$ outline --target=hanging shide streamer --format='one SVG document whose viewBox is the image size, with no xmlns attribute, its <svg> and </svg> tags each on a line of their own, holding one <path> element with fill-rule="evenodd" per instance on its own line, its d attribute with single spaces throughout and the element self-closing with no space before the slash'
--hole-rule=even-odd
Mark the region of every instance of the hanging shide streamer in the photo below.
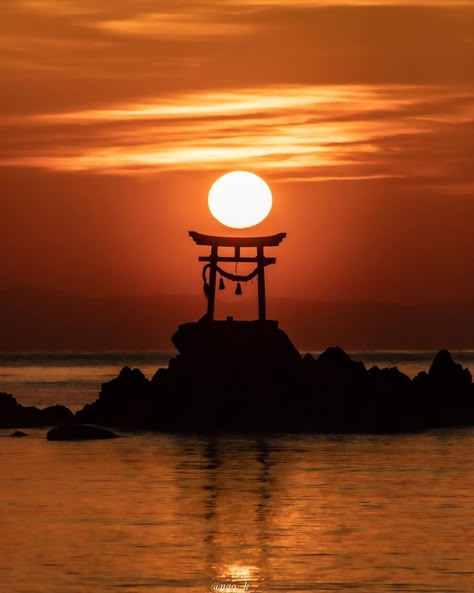
<svg viewBox="0 0 474 593">
<path fill-rule="evenodd" d="M 237 282 L 239 285 L 236 288 L 235 294 L 242 295 L 242 288 L 240 285 L 241 282 L 248 282 L 257 276 L 258 272 L 258 265 L 251 273 L 244 275 L 240 275 L 223 270 L 220 266 L 215 265 L 216 272 L 220 274 L 219 285 L 219 290 L 225 290 L 224 278 L 225 278 L 233 282 Z M 207 279 L 207 272 L 211 267 L 212 263 L 207 263 L 203 268 L 202 273 L 204 294 L 208 297 L 209 293 L 209 283 Z M 263 264 L 265 267 L 271 263 L 270 262 L 266 262 Z"/>
<path fill-rule="evenodd" d="M 244 275 L 233 274 L 222 269 L 220 266 L 216 265 L 216 270 L 222 277 L 234 282 L 247 282 L 251 280 L 257 276 L 258 272 L 258 267 L 248 274 Z M 202 277 L 204 282 L 208 284 L 206 276 L 207 272 L 210 268 L 212 264 L 208 263 L 203 267 L 202 273 Z M 264 267 L 268 266 L 272 262 L 264 262 Z"/>
</svg>

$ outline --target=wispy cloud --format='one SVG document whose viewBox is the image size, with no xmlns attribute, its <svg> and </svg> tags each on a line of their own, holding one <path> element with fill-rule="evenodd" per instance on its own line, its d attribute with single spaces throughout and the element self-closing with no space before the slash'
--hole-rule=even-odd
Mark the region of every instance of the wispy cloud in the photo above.
<svg viewBox="0 0 474 593">
<path fill-rule="evenodd" d="M 4 165 L 31 166 L 60 170 L 88 170 L 121 172 L 219 169 L 234 167 L 258 167 L 275 173 L 283 179 L 308 180 L 335 178 L 350 179 L 446 174 L 459 148 L 452 137 L 461 137 L 474 118 L 474 96 L 467 90 L 436 89 L 413 86 L 376 86 L 370 85 L 322 87 L 295 85 L 217 92 L 201 92 L 125 105 L 113 105 L 104 109 L 45 114 L 15 121 L 16 130 L 27 127 L 29 143 L 33 148 L 27 155 L 20 138 L 11 141 L 0 162 Z M 444 150 L 442 163 L 430 161 L 430 154 L 439 154 L 440 149 Z"/>
<path fill-rule="evenodd" d="M 472 0 L 291 0 L 291 5 L 312 8 L 325 7 L 332 8 L 336 6 L 374 7 L 395 6 L 422 7 L 443 7 L 472 6 Z M 225 3 L 255 6 L 287 6 L 290 4 L 289 0 L 224 0 Z"/>
<path fill-rule="evenodd" d="M 36 81 L 38 69 L 50 72 L 49 80 L 93 84 L 98 79 L 113 81 L 115 95 L 130 98 L 130 88 L 136 89 L 138 99 L 153 86 L 158 94 L 163 88 L 184 89 L 248 86 L 278 83 L 322 84 L 375 83 L 467 83 L 473 80 L 472 62 L 474 3 L 470 0 L 224 0 L 217 3 L 206 0 L 124 0 L 112 3 L 95 0 L 3 0 L 0 33 L 4 58 L 0 60 L 1 78 L 9 84 L 20 77 Z M 110 94 L 97 92 L 97 104 L 110 101 Z M 70 96 L 63 93 L 63 102 Z"/>
<path fill-rule="evenodd" d="M 295 6 L 314 8 L 322 7 L 349 6 L 403 6 L 414 7 L 418 6 L 429 7 L 440 7 L 472 6 L 472 0 L 221 0 L 219 6 L 223 7 L 260 6 L 282 6 L 286 7 Z M 14 0 L 19 4 L 28 9 L 44 12 L 53 12 L 66 15 L 91 14 L 101 12 L 108 12 L 103 3 L 99 3 L 95 0 Z M 127 0 L 121 4 L 146 12 L 153 8 L 161 7 L 168 8 L 173 6 L 181 12 L 190 12 L 205 7 L 217 9 L 216 4 L 210 2 L 202 1 L 198 4 L 192 1 L 168 2 L 164 0 Z"/>
<path fill-rule="evenodd" d="M 187 12 L 157 12 L 141 14 L 132 17 L 115 20 L 104 20 L 97 23 L 97 28 L 119 35 L 145 37 L 149 36 L 153 38 L 157 36 L 164 38 L 178 39 L 183 38 L 187 39 L 206 37 L 233 35 L 240 35 L 250 33 L 255 27 L 248 23 L 238 23 L 217 19 L 213 13 L 209 11 L 194 10 L 191 14 Z"/>
<path fill-rule="evenodd" d="M 260 166 L 280 179 L 376 179 L 381 177 L 450 178 L 463 186 L 470 183 L 472 172 L 465 155 L 472 153 L 473 135 L 468 131 L 473 122 L 472 62 L 474 3 L 454 0 L 225 0 L 219 2 L 184 0 L 125 0 L 113 4 L 90 0 L 4 0 L 0 37 L 4 51 L 0 65 L 9 93 L 0 95 L 1 165 L 32 166 L 54 170 L 116 172 L 196 170 Z"/>
<path fill-rule="evenodd" d="M 56 15 L 74 16 L 81 15 L 88 15 L 100 12 L 99 5 L 95 2 L 88 0 L 15 0 L 18 5 L 27 10 L 46 13 L 53 13 Z"/>
</svg>

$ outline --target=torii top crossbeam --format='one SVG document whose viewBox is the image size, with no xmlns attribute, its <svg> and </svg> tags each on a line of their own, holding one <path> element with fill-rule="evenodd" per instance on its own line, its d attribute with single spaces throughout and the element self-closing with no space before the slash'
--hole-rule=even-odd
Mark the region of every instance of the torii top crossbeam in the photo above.
<svg viewBox="0 0 474 593">
<path fill-rule="evenodd" d="M 272 236 L 256 237 L 223 237 L 206 235 L 193 231 L 188 232 L 197 245 L 206 245 L 211 247 L 211 252 L 209 256 L 200 256 L 198 261 L 207 262 L 210 268 L 207 317 L 210 322 L 214 319 L 216 284 L 216 277 L 218 262 L 227 263 L 257 263 L 258 288 L 258 308 L 260 321 L 266 321 L 265 277 L 264 272 L 265 266 L 276 263 L 276 258 L 264 257 L 264 247 L 277 247 L 286 236 L 286 233 L 280 233 Z M 234 256 L 221 256 L 218 252 L 219 247 L 234 247 Z M 256 247 L 256 256 L 241 256 L 240 249 Z"/>
</svg>

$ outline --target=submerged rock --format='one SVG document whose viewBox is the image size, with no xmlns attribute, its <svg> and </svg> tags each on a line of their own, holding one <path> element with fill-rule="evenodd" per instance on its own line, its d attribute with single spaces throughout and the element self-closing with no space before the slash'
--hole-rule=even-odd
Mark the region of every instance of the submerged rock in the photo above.
<svg viewBox="0 0 474 593">
<path fill-rule="evenodd" d="M 75 441 L 82 440 L 105 439 L 109 439 L 118 438 L 119 435 L 107 429 L 97 426 L 82 424 L 68 424 L 66 425 L 58 426 L 51 429 L 47 434 L 47 440 L 56 441 Z"/>
</svg>

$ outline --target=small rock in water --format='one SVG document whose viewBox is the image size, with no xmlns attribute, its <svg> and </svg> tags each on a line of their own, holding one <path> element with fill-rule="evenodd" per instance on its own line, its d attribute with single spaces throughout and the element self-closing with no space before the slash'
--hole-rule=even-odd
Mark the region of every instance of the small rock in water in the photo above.
<svg viewBox="0 0 474 593">
<path fill-rule="evenodd" d="M 96 426 L 83 424 L 78 424 L 74 425 L 62 425 L 51 429 L 47 434 L 47 440 L 56 441 L 70 441 L 119 438 L 118 435 L 107 429 Z"/>
<path fill-rule="evenodd" d="M 12 437 L 16 437 L 17 438 L 24 437 L 28 436 L 28 434 L 22 431 L 16 430 L 18 431 L 15 431 L 8 436 Z"/>
</svg>

